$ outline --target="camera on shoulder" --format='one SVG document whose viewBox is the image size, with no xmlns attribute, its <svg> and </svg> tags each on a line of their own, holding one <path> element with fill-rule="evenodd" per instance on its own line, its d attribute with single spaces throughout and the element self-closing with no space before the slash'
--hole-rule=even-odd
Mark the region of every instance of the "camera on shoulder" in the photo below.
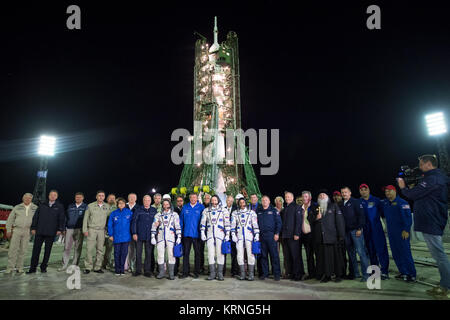
<svg viewBox="0 0 450 320">
<path fill-rule="evenodd" d="M 423 172 L 417 167 L 411 168 L 407 165 L 404 165 L 400 167 L 400 172 L 398 173 L 398 177 L 403 179 L 405 182 L 407 186 L 416 185 L 422 181 L 423 179 Z"/>
</svg>

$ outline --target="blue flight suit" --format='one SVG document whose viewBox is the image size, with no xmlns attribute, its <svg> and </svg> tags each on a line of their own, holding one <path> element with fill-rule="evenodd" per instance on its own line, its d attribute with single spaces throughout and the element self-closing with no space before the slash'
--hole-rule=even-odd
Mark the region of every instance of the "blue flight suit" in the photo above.
<svg viewBox="0 0 450 320">
<path fill-rule="evenodd" d="M 410 236 L 405 240 L 402 239 L 402 231 L 405 231 L 409 233 L 412 225 L 412 217 L 410 207 L 407 201 L 398 196 L 391 202 L 387 199 L 383 199 L 383 212 L 386 219 L 387 226 L 390 246 L 393 258 L 400 273 L 407 276 L 416 277 L 416 271 L 410 247 Z"/>
<path fill-rule="evenodd" d="M 381 222 L 381 217 L 383 206 L 381 200 L 377 197 L 370 195 L 368 200 L 364 200 L 361 196 L 360 201 L 365 211 L 366 221 L 363 234 L 365 239 L 365 243 L 368 250 L 371 265 L 381 265 L 381 273 L 388 275 L 389 265 L 389 256 L 385 236 Z"/>
<path fill-rule="evenodd" d="M 269 274 L 268 259 L 269 253 L 271 259 L 274 278 L 280 278 L 281 274 L 280 261 L 279 255 L 277 247 L 277 243 L 274 239 L 274 235 L 280 234 L 282 223 L 280 214 L 273 206 L 269 205 L 268 209 L 264 209 L 261 205 L 257 208 L 257 218 L 260 231 L 261 255 L 261 260 L 262 274 L 259 275 L 267 278 Z"/>
</svg>

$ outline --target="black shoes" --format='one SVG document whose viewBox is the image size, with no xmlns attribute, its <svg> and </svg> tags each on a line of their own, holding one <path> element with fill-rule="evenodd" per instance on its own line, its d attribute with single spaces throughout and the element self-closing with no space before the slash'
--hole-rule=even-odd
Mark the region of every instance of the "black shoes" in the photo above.
<svg viewBox="0 0 450 320">
<path fill-rule="evenodd" d="M 339 277 L 336 277 L 334 281 L 336 283 L 338 283 L 342 281 L 343 280 Z"/>
<path fill-rule="evenodd" d="M 324 275 L 320 281 L 320 283 L 326 283 L 330 281 L 332 279 L 329 277 L 325 276 Z"/>
<path fill-rule="evenodd" d="M 152 277 L 153 276 L 151 272 L 144 272 L 144 276 L 147 277 Z"/>
<path fill-rule="evenodd" d="M 98 269 L 100 270 L 94 270 L 95 273 L 104 273 L 102 269 Z"/>
<path fill-rule="evenodd" d="M 198 275 L 200 274 L 194 273 L 192 277 L 196 279 L 200 276 Z"/>
<path fill-rule="evenodd" d="M 134 278 L 135 277 L 142 275 L 141 274 L 140 272 L 135 272 L 132 274 Z"/>
<path fill-rule="evenodd" d="M 41 269 L 41 273 L 47 273 L 47 270 L 45 269 Z"/>
<path fill-rule="evenodd" d="M 37 272 L 35 271 L 37 270 L 33 269 L 34 270 L 30 269 L 25 273 L 28 274 L 32 274 Z"/>
<path fill-rule="evenodd" d="M 354 276 L 349 274 L 350 275 L 346 275 L 342 278 L 348 280 L 353 280 L 356 278 Z"/>
<path fill-rule="evenodd" d="M 89 274 L 90 272 L 90 270 L 86 269 L 82 272 L 85 274 Z"/>
<path fill-rule="evenodd" d="M 178 275 L 179 279 L 183 279 L 189 277 L 189 274 L 183 274 L 185 273 L 181 274 L 179 277 Z"/>
</svg>

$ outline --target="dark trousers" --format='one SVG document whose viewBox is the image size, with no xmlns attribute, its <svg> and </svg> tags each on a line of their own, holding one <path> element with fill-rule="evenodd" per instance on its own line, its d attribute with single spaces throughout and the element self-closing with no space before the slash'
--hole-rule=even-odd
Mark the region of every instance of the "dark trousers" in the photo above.
<svg viewBox="0 0 450 320">
<path fill-rule="evenodd" d="M 343 276 L 347 275 L 354 276 L 353 266 L 347 258 L 347 251 L 346 247 L 345 242 L 343 239 L 342 241 L 338 242 L 337 248 L 338 246 L 338 251 L 342 260 L 342 274 Z M 347 271 L 347 266 L 348 268 L 348 274 Z"/>
<path fill-rule="evenodd" d="M 124 273 L 124 267 L 128 252 L 129 242 L 126 242 L 122 243 L 114 243 L 114 252 L 115 268 L 115 272 L 118 273 Z"/>
<path fill-rule="evenodd" d="M 200 247 L 201 239 L 197 238 L 188 237 L 184 237 L 182 238 L 183 244 L 183 251 L 184 249 L 183 258 L 183 274 L 187 276 L 190 272 L 190 256 L 191 246 L 193 246 L 194 252 L 194 273 L 198 275 L 200 271 Z"/>
<path fill-rule="evenodd" d="M 273 274 L 275 278 L 279 278 L 281 275 L 280 261 L 276 242 L 272 233 L 267 235 L 262 235 L 261 240 L 261 257 L 257 260 L 261 262 L 262 271 L 261 269 L 260 276 L 267 277 L 269 274 L 269 254 L 271 262 Z"/>
<path fill-rule="evenodd" d="M 174 271 L 174 275 L 178 275 L 179 271 L 180 259 L 180 257 L 175 257 L 176 263 L 175 261 Z"/>
<path fill-rule="evenodd" d="M 286 238 L 282 240 L 287 246 L 287 251 L 289 258 L 289 262 L 291 273 L 292 271 L 291 278 L 297 279 L 300 279 L 304 274 L 304 269 L 303 262 L 300 255 L 300 245 L 299 240 L 295 240 L 292 238 Z"/>
<path fill-rule="evenodd" d="M 325 253 L 324 248 L 322 244 L 318 242 L 314 242 L 313 245 L 315 260 L 315 275 L 316 279 L 321 279 L 322 277 L 325 273 L 325 267 L 326 269 L 325 262 Z"/>
<path fill-rule="evenodd" d="M 303 262 L 302 253 L 302 247 L 306 248 L 305 249 L 307 261 L 308 270 L 308 274 L 311 278 L 316 276 L 316 271 L 314 257 L 314 245 L 312 236 L 312 232 L 311 232 L 307 234 L 301 234 L 299 241 L 299 250 L 300 258 Z M 305 274 L 304 270 L 303 268 L 301 274 Z"/>
<path fill-rule="evenodd" d="M 200 266 L 200 270 L 204 270 L 205 254 L 204 256 L 205 248 L 205 241 L 201 241 L 201 239 L 198 241 L 200 242 L 199 247 L 200 255 L 199 253 Z"/>
<path fill-rule="evenodd" d="M 231 256 L 232 260 L 231 267 L 231 273 L 233 276 L 239 274 L 239 268 L 237 260 L 237 254 L 236 243 L 233 241 L 231 241 Z"/>
<path fill-rule="evenodd" d="M 257 266 L 258 274 L 260 277 L 264 275 L 267 277 L 267 275 L 265 275 L 264 270 L 262 264 L 262 254 L 259 254 L 257 258 Z M 271 264 L 268 263 L 268 267 L 269 265 L 273 265 L 272 261 L 272 257 L 268 255 L 268 260 L 270 257 L 270 260 Z M 273 267 L 272 270 L 268 270 L 269 274 L 273 274 Z M 262 246 L 262 243 L 261 244 Z"/>
<path fill-rule="evenodd" d="M 35 235 L 34 243 L 32 253 L 31 263 L 29 271 L 35 271 L 39 262 L 39 258 L 42 246 L 42 245 L 45 241 L 45 248 L 44 257 L 42 262 L 40 266 L 41 270 L 46 270 L 47 268 L 54 240 L 54 236 Z"/>
<path fill-rule="evenodd" d="M 153 271 L 155 267 L 154 246 L 155 245 L 152 245 L 150 240 L 146 240 L 142 241 L 138 240 L 136 244 L 136 272 L 141 274 L 142 270 L 142 252 L 145 247 L 144 273 L 145 272 L 151 272 Z"/>
<path fill-rule="evenodd" d="M 287 243 L 287 239 L 283 238 L 285 239 L 281 239 L 282 250 L 283 254 L 283 263 L 285 275 L 287 277 L 291 275 L 292 273 L 292 271 L 290 267 L 289 252 L 288 246 Z"/>
<path fill-rule="evenodd" d="M 339 279 L 343 274 L 342 272 L 344 268 L 343 264 L 342 253 L 336 244 L 322 244 L 320 252 L 322 254 L 323 262 L 321 265 L 324 265 L 324 275 L 327 277 L 331 277 L 334 273 Z"/>
</svg>

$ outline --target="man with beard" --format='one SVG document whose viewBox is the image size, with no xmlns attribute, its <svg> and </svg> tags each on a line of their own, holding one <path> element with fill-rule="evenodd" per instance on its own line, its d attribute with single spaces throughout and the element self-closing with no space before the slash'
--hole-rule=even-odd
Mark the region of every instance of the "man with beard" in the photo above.
<svg viewBox="0 0 450 320">
<path fill-rule="evenodd" d="M 316 218 L 317 221 L 321 221 L 320 226 L 320 234 L 316 233 L 321 246 L 320 254 L 322 255 L 320 259 L 318 257 L 318 273 L 323 273 L 321 280 L 322 284 L 331 280 L 331 275 L 335 273 L 335 282 L 340 282 L 341 280 L 343 268 L 343 260 L 342 253 L 337 246 L 338 242 L 343 240 L 345 236 L 345 223 L 342 212 L 337 204 L 332 202 L 329 198 L 326 190 L 322 190 L 319 194 L 318 199 L 319 209 Z M 323 261 L 324 262 L 319 264 L 319 261 Z"/>
</svg>

